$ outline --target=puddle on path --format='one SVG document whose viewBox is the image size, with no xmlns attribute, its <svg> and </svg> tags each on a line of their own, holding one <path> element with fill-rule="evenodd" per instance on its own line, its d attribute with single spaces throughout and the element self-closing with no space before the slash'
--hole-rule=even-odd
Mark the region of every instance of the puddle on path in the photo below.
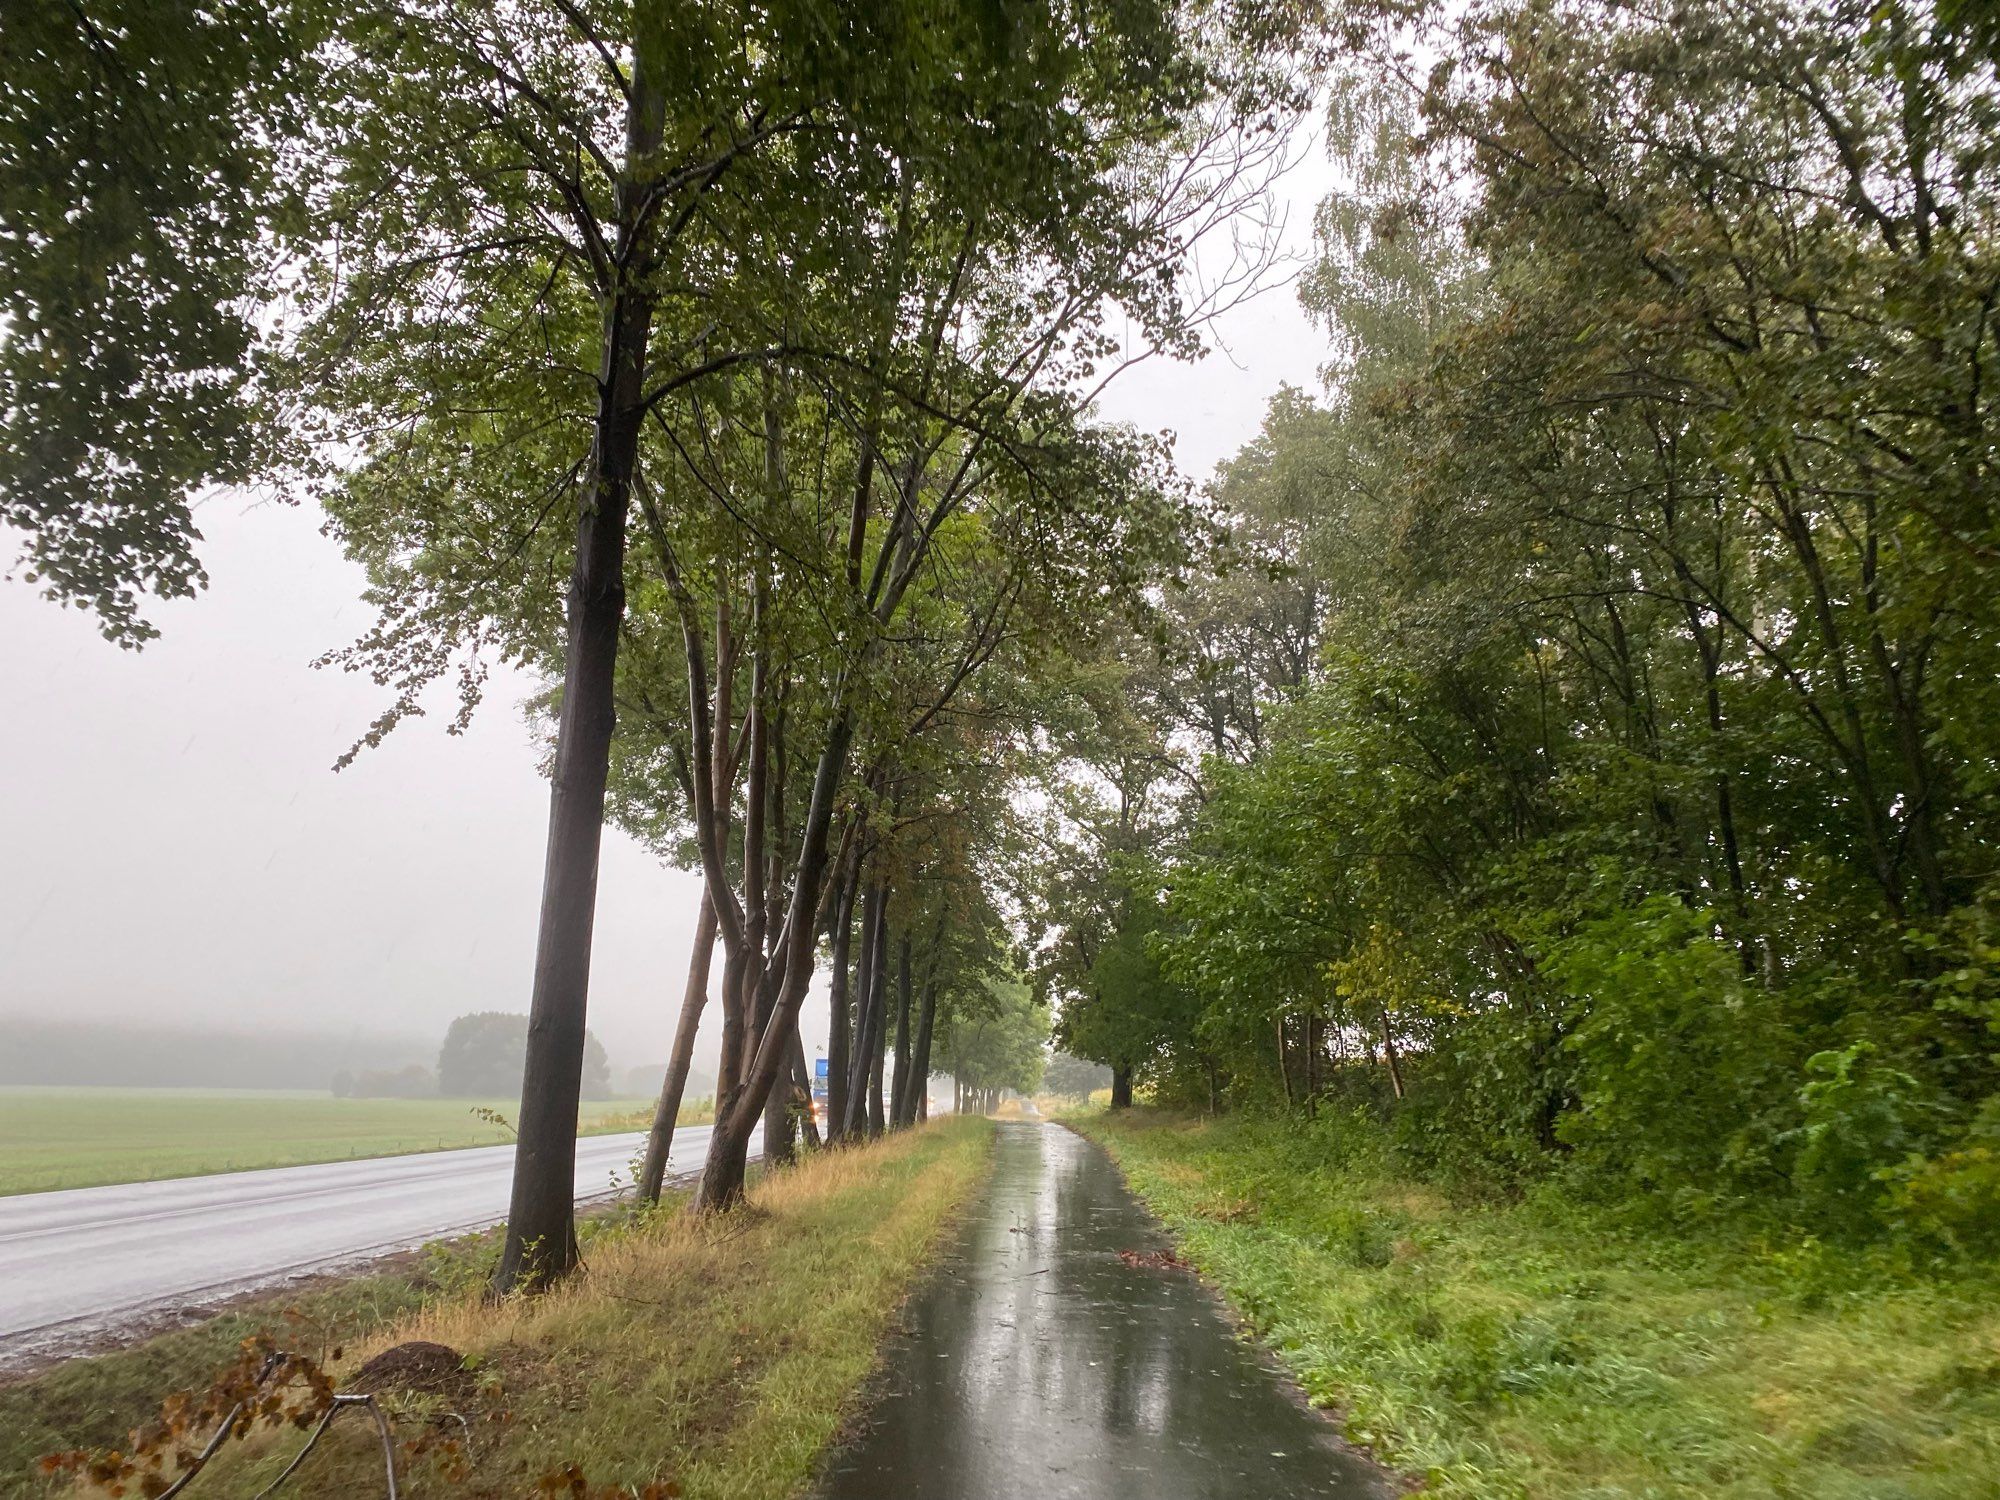
<svg viewBox="0 0 2000 1500">
<path fill-rule="evenodd" d="M 1104 1151 L 1059 1126 L 1001 1124 L 991 1185 L 940 1272 L 908 1309 L 906 1328 L 888 1350 L 885 1383 L 861 1437 L 833 1460 L 818 1493 L 826 1500 L 1300 1500 L 1383 1500 L 1397 1491 L 1382 1472 L 1338 1443 L 1324 1419 L 1302 1407 L 1256 1350 L 1237 1339 L 1207 1293 L 1184 1271 L 1129 1263 L 1169 1245 L 1164 1233 L 1128 1190 Z"/>
</svg>

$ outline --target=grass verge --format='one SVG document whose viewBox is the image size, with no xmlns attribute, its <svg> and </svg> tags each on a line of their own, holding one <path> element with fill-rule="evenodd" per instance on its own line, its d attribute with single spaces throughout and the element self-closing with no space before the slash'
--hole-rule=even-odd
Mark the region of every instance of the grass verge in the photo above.
<svg viewBox="0 0 2000 1500">
<path fill-rule="evenodd" d="M 992 1126 L 983 1120 L 945 1119 L 868 1146 L 812 1156 L 799 1167 L 761 1177 L 739 1213 L 700 1220 L 669 1210 L 601 1229 L 587 1244 L 585 1272 L 549 1295 L 489 1307 L 472 1292 L 433 1298 L 350 1344 L 332 1372 L 343 1379 L 382 1351 L 416 1340 L 446 1345 L 463 1356 L 463 1375 L 446 1394 L 388 1396 L 401 1446 L 403 1495 L 510 1499 L 541 1494 L 630 1495 L 650 1486 L 695 1500 L 776 1500 L 799 1490 L 856 1399 L 891 1316 L 989 1163 Z M 282 1491 L 285 1496 L 363 1497 L 382 1494 L 381 1453 L 364 1417 L 339 1422 Z M 289 1432 L 259 1435 L 226 1453 L 190 1487 L 191 1496 L 253 1495 L 285 1466 L 303 1439 Z"/>
<path fill-rule="evenodd" d="M 419 1099 L 343 1099 L 320 1092 L 0 1087 L 0 1195 L 73 1188 L 506 1143 L 510 1132 L 474 1111 L 483 1109 L 512 1118 L 519 1100 Z M 583 1134 L 648 1130 L 654 1110 L 647 1100 L 585 1101 L 578 1120 Z M 709 1100 L 685 1103 L 679 1124 L 705 1124 L 713 1118 Z"/>
<path fill-rule="evenodd" d="M 1373 1126 L 1351 1118 L 1307 1126 L 1237 1117 L 1210 1123 L 1143 1109 L 1067 1121 L 1110 1148 L 1133 1187 L 1181 1238 L 1185 1253 L 1285 1360 L 1315 1402 L 1341 1409 L 1350 1436 L 1442 1497 L 1560 1500 L 1995 1500 L 2000 1491 L 2000 1276 L 1989 1270 L 1940 1281 L 1908 1275 L 1857 1252 L 1693 1240 L 1634 1230 L 1628 1220 L 1549 1192 L 1516 1202 L 1462 1202 L 1398 1175 Z"/>
</svg>

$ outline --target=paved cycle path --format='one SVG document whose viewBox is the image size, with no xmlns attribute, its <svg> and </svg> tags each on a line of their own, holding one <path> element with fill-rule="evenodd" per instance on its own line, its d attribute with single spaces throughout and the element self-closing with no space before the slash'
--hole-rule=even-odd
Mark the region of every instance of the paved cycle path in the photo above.
<svg viewBox="0 0 2000 1500">
<path fill-rule="evenodd" d="M 1101 1148 L 1060 1126 L 1002 1123 L 991 1184 L 942 1269 L 908 1309 L 905 1332 L 892 1341 L 883 1388 L 861 1437 L 832 1460 L 820 1491 L 825 1500 L 1127 1500 L 1380 1500 L 1397 1492 L 1387 1475 L 1338 1442 L 1326 1420 L 1303 1405 L 1265 1356 L 1236 1336 L 1212 1297 L 1184 1270 L 1136 1264 L 1120 1252 L 1157 1253 L 1170 1243 Z"/>
</svg>

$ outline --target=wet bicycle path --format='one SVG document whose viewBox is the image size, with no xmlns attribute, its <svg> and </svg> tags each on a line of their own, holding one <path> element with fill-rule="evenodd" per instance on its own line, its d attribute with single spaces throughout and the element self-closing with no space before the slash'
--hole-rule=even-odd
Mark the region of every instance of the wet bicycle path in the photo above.
<svg viewBox="0 0 2000 1500">
<path fill-rule="evenodd" d="M 1103 1149 L 1056 1125 L 1001 1123 L 992 1180 L 943 1267 L 909 1307 L 863 1433 L 831 1461 L 817 1493 L 825 1500 L 1017 1500 L 1247 1500 L 1378 1500 L 1398 1492 L 1390 1477 L 1338 1441 L 1325 1419 L 1305 1408 L 1264 1354 L 1237 1338 L 1213 1298 L 1185 1271 L 1133 1262 L 1170 1246 L 1164 1231 L 1127 1188 Z"/>
</svg>

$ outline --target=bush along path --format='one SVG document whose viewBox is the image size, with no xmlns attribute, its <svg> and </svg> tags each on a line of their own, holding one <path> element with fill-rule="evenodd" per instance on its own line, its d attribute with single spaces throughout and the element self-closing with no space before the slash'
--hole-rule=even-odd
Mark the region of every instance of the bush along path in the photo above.
<svg viewBox="0 0 2000 1500">
<path fill-rule="evenodd" d="M 1225 1497 L 1282 1496 L 1292 1500 L 1367 1500 L 1397 1492 L 1390 1478 L 1340 1443 L 1331 1425 L 1300 1402 L 1277 1370 L 1234 1334 L 1221 1309 L 1179 1262 L 1158 1223 L 1127 1190 L 1104 1150 L 1058 1125 L 1001 1123 L 992 1183 L 939 1272 L 911 1305 L 864 1426 L 848 1448 L 835 1456 L 821 1485 L 822 1500 L 933 1496 L 962 1500 L 1122 1500 L 1221 1500 Z"/>
<path fill-rule="evenodd" d="M 894 1311 L 989 1167 L 993 1126 L 979 1118 L 941 1120 L 876 1142 L 812 1156 L 754 1182 L 742 1213 L 691 1217 L 677 1200 L 600 1225 L 584 1241 L 584 1272 L 540 1297 L 488 1301 L 477 1273 L 352 1343 L 270 1368 L 264 1345 L 247 1349 L 233 1373 L 167 1409 L 156 1466 L 145 1448 L 71 1453 L 57 1482 L 104 1473 L 133 1494 L 151 1478 L 175 1479 L 178 1454 L 199 1451 L 215 1423 L 204 1420 L 172 1440 L 175 1415 L 221 1412 L 254 1384 L 246 1440 L 226 1444 L 186 1490 L 192 1499 L 258 1495 L 296 1460 L 333 1392 L 372 1395 L 374 1405 L 332 1425 L 276 1493 L 353 1500 L 385 1494 L 384 1445 L 373 1411 L 386 1415 L 400 1496 L 509 1499 L 537 1495 L 775 1500 L 802 1490 L 818 1457 L 852 1410 Z M 140 1428 L 151 1413 L 134 1408 L 129 1425 Z"/>
<path fill-rule="evenodd" d="M 1688 1231 L 1637 1219 L 1630 1204 L 1585 1203 L 1549 1184 L 1525 1197 L 1448 1194 L 1400 1166 L 1385 1129 L 1369 1117 L 1323 1107 L 1316 1121 L 1240 1116 L 1208 1121 L 1142 1108 L 1080 1117 L 1072 1123 L 1110 1148 L 1133 1188 L 1179 1237 L 1179 1251 L 1218 1285 L 1317 1401 L 1341 1409 L 1349 1435 L 1423 1480 L 1426 1495 L 1483 1500 L 1764 1500 L 1993 1500 L 2000 1495 L 2000 1296 L 1992 1270 L 1921 1274 L 1888 1250 Z"/>
</svg>

